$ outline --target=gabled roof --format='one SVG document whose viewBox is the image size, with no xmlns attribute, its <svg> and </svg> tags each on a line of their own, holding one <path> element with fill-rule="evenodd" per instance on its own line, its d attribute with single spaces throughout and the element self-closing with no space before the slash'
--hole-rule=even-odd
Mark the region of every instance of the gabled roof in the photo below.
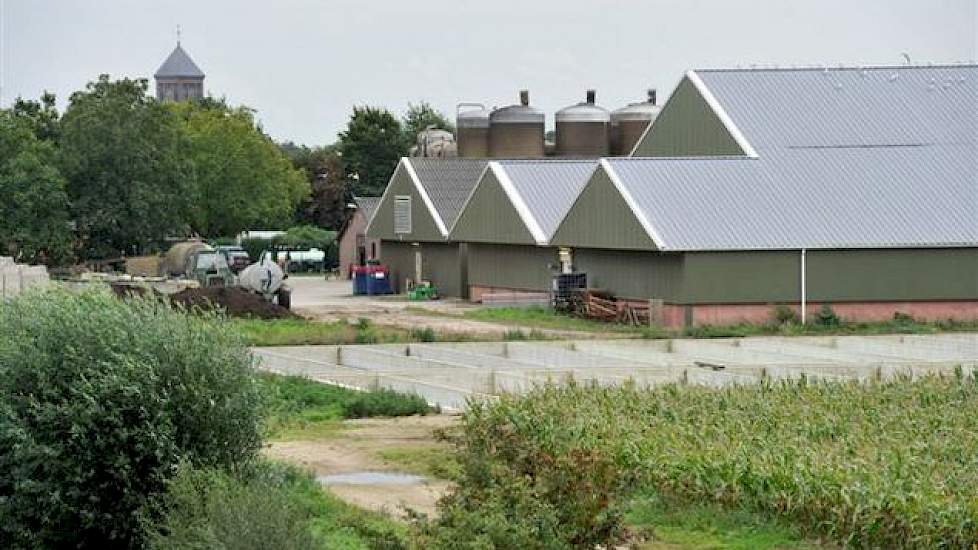
<svg viewBox="0 0 978 550">
<path fill-rule="evenodd" d="M 178 43 L 176 47 L 156 72 L 154 76 L 158 79 L 161 78 L 173 78 L 177 77 L 192 78 L 204 78 L 205 75 Z"/>
<path fill-rule="evenodd" d="M 872 147 L 938 145 L 965 142 L 974 143 L 978 100 L 978 66 L 906 66 L 851 68 L 767 69 L 727 69 L 690 71 L 686 76 L 700 80 L 703 90 L 715 99 L 717 105 L 759 154 L 784 149 L 826 147 Z"/>
<path fill-rule="evenodd" d="M 497 167 L 496 174 L 511 200 L 538 244 L 547 244 L 563 218 L 598 165 L 597 160 L 504 160 L 491 163 Z"/>
<path fill-rule="evenodd" d="M 368 223 L 372 217 L 382 197 L 368 197 L 354 196 L 353 199 L 357 206 L 363 213 Z"/>
<path fill-rule="evenodd" d="M 488 161 L 484 159 L 438 158 L 404 158 L 402 160 L 410 170 L 415 180 L 424 190 L 430 199 L 436 213 L 447 233 L 458 217 L 466 200 L 485 169 Z"/>
<path fill-rule="evenodd" d="M 755 155 L 692 158 L 608 159 L 602 165 L 661 250 L 695 250 L 978 246 L 978 66 L 943 66 L 939 67 L 882 67 L 859 69 L 778 69 L 690 71 L 687 75 L 733 137 Z"/>
</svg>

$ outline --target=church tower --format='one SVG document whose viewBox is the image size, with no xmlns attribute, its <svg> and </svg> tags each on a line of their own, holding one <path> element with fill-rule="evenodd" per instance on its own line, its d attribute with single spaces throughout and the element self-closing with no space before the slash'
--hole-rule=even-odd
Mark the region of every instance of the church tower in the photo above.
<svg viewBox="0 0 978 550">
<path fill-rule="evenodd" d="M 203 82 L 205 75 L 180 45 L 179 39 L 176 47 L 160 67 L 155 74 L 157 99 L 161 101 L 165 100 L 180 101 L 198 99 L 203 98 Z"/>
</svg>

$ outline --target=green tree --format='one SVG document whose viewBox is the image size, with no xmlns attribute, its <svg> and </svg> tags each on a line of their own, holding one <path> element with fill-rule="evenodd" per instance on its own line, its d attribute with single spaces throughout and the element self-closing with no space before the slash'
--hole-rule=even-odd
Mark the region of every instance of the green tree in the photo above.
<svg viewBox="0 0 978 550">
<path fill-rule="evenodd" d="M 103 75 L 95 82 L 89 83 L 84 91 L 74 92 L 61 122 L 61 168 L 67 180 L 73 215 L 86 257 L 101 257 L 127 252 L 136 252 L 170 235 L 186 232 L 189 206 L 192 199 L 192 167 L 188 153 L 190 143 L 183 126 L 173 112 L 147 96 L 147 80 L 126 80 L 110 81 L 108 75 Z"/>
<path fill-rule="evenodd" d="M 346 218 L 346 206 L 352 199 L 341 155 L 336 145 L 312 148 L 286 143 L 280 145 L 296 167 L 304 171 L 309 182 L 311 190 L 310 196 L 300 204 L 296 217 L 298 222 L 339 230 Z"/>
<path fill-rule="evenodd" d="M 378 196 L 382 194 L 401 157 L 407 155 L 408 147 L 404 141 L 400 121 L 390 112 L 384 108 L 364 107 L 355 107 L 348 123 L 346 130 L 339 135 L 339 145 L 347 175 L 352 181 L 352 193 L 357 195 Z"/>
<path fill-rule="evenodd" d="M 455 133 L 455 126 L 448 118 L 425 101 L 416 104 L 409 103 L 407 111 L 402 122 L 405 142 L 410 146 L 415 144 L 418 133 L 430 127 L 444 130 Z"/>
<path fill-rule="evenodd" d="M 56 158 L 54 145 L 35 136 L 36 130 L 29 119 L 10 111 L 0 111 L 0 198 L 0 255 L 11 255 L 19 260 L 34 263 L 61 263 L 70 256 L 71 235 L 68 224 L 66 184 L 55 164 Z"/>
<path fill-rule="evenodd" d="M 44 92 L 39 101 L 16 98 L 11 112 L 17 117 L 27 120 L 34 134 L 38 139 L 48 141 L 55 140 L 59 137 L 60 116 L 56 108 L 56 98 L 54 94 L 49 92 Z"/>
<path fill-rule="evenodd" d="M 291 225 L 297 205 L 309 195 L 309 184 L 304 174 L 293 166 L 289 159 L 273 141 L 256 128 L 252 110 L 244 107 L 232 108 L 222 102 L 212 101 L 196 103 L 184 102 L 167 104 L 183 121 L 191 142 L 190 157 L 194 167 L 195 189 L 191 213 L 192 228 L 200 234 L 207 236 L 233 235 L 247 229 L 266 228 L 282 228 Z"/>
</svg>

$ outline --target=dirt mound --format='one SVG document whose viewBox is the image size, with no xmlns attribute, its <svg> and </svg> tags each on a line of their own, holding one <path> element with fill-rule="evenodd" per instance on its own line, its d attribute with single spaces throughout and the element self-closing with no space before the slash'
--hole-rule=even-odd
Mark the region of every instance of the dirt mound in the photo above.
<svg viewBox="0 0 978 550">
<path fill-rule="evenodd" d="M 204 309 L 222 308 L 230 315 L 238 317 L 251 317 L 263 319 L 284 319 L 297 318 L 299 317 L 284 307 L 268 302 L 258 295 L 236 288 L 189 288 L 171 295 L 170 300 L 175 304 L 180 304 L 188 308 L 197 307 Z"/>
</svg>

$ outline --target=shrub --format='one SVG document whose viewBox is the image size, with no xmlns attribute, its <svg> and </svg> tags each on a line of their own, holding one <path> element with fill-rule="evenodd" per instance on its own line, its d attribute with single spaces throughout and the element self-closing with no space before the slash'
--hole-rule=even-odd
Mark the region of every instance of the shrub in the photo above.
<svg viewBox="0 0 978 550">
<path fill-rule="evenodd" d="M 841 320 L 829 304 L 823 304 L 814 317 L 815 324 L 822 327 L 830 328 L 839 327 L 841 324 Z"/>
<path fill-rule="evenodd" d="M 183 464 L 168 485 L 166 494 L 159 505 L 161 521 L 146 524 L 148 548 L 152 550 L 194 550 L 204 548 L 246 550 L 258 550 L 271 547 L 284 550 L 306 550 L 314 547 L 314 539 L 308 525 L 312 515 L 290 496 L 286 484 L 287 478 L 296 475 L 286 470 L 267 467 L 234 476 L 217 469 L 195 469 Z"/>
<path fill-rule="evenodd" d="M 914 317 L 910 314 L 898 311 L 894 313 L 893 318 L 894 323 L 899 324 L 904 324 L 908 325 L 916 323 Z"/>
<path fill-rule="evenodd" d="M 785 325 L 796 324 L 800 322 L 800 318 L 798 314 L 794 309 L 787 305 L 779 304 L 773 309 L 773 316 L 777 325 Z"/>
<path fill-rule="evenodd" d="M 527 340 L 528 338 L 527 334 L 523 330 L 519 329 L 510 329 L 505 332 L 503 336 L 504 340 L 509 341 L 516 341 Z"/>
<path fill-rule="evenodd" d="M 424 415 L 435 411 L 422 396 L 415 394 L 410 394 L 384 388 L 365 392 L 358 392 L 342 403 L 345 418 L 363 418 L 381 416 L 391 417 L 395 416 Z"/>
<path fill-rule="evenodd" d="M 260 445 L 259 394 L 253 378 L 252 358 L 238 336 L 208 314 L 189 317 L 150 297 L 122 302 L 106 291 L 89 290 L 73 293 L 58 288 L 25 294 L 0 306 L 0 472 L 0 538 L 12 547 L 136 546 L 140 545 L 139 511 L 149 496 L 162 490 L 178 462 L 217 467 L 234 467 L 252 460 Z"/>
<path fill-rule="evenodd" d="M 622 538 L 623 495 L 636 480 L 629 455 L 619 453 L 604 442 L 620 440 L 623 428 L 632 429 L 635 424 L 611 422 L 597 414 L 567 416 L 560 409 L 567 409 L 561 399 L 541 398 L 543 394 L 558 396 L 564 391 L 551 386 L 537 390 L 536 400 L 504 395 L 495 403 L 471 402 L 462 422 L 462 432 L 456 441 L 461 470 L 452 493 L 440 503 L 438 520 L 419 523 L 419 535 L 425 548 L 455 548 L 458 540 L 474 541 L 474 547 L 499 548 L 592 548 L 598 545 L 611 546 Z M 571 382 L 573 392 L 582 389 Z"/>
<path fill-rule="evenodd" d="M 264 251 L 271 249 L 273 243 L 272 239 L 259 238 L 248 238 L 242 239 L 240 245 L 248 254 L 251 262 L 257 262 Z"/>
<path fill-rule="evenodd" d="M 437 336 L 434 330 L 430 327 L 426 327 L 419 329 L 413 329 L 411 334 L 414 339 L 423 342 L 434 342 L 437 340 Z"/>
</svg>

